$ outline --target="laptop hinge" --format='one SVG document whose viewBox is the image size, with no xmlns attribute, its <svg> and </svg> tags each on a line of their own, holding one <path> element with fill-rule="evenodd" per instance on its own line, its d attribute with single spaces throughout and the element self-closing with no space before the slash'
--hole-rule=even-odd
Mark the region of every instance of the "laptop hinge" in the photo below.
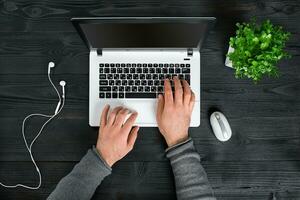
<svg viewBox="0 0 300 200">
<path fill-rule="evenodd" d="M 102 56 L 102 49 L 97 49 L 97 54 L 98 56 Z"/>
<path fill-rule="evenodd" d="M 187 56 L 191 57 L 192 55 L 193 57 L 193 49 L 192 48 L 188 48 L 187 51 Z"/>
</svg>

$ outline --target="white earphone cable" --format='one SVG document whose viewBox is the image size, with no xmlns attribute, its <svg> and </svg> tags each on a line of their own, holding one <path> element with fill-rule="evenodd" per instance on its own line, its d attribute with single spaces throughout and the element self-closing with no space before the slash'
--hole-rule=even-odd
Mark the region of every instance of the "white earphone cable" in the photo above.
<svg viewBox="0 0 300 200">
<path fill-rule="evenodd" d="M 28 186 L 21 184 L 11 185 L 7 185 L 0 182 L 0 185 L 7 188 L 12 188 L 21 187 L 29 189 L 35 190 L 40 188 L 42 182 L 42 178 L 41 173 L 37 164 L 33 156 L 32 151 L 32 147 L 35 142 L 41 134 L 45 126 L 54 118 L 60 113 L 64 106 L 65 102 L 65 97 L 61 98 L 61 97 L 56 87 L 53 83 L 51 79 L 50 73 L 48 73 L 48 79 L 55 90 L 58 96 L 60 103 L 62 100 L 62 104 L 57 113 L 55 113 L 52 115 L 51 115 L 36 113 L 31 114 L 25 117 L 22 123 L 22 134 L 25 145 L 27 150 L 28 150 L 31 160 L 35 167 L 38 174 L 39 180 L 39 182 L 37 186 Z M 43 125 L 40 129 L 38 133 L 31 142 L 29 146 L 28 143 L 26 139 L 25 130 L 25 124 L 28 119 L 35 116 L 37 116 L 49 118 Z"/>
</svg>

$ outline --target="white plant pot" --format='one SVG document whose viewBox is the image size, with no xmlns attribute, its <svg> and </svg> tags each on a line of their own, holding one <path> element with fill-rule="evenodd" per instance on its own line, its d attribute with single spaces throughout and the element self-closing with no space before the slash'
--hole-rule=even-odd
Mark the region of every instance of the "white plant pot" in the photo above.
<svg viewBox="0 0 300 200">
<path fill-rule="evenodd" d="M 226 56 L 225 65 L 226 66 L 230 68 L 233 68 L 232 62 L 229 58 L 229 57 Z M 228 54 L 232 52 L 234 52 L 234 47 L 233 49 L 230 45 L 229 47 L 227 55 Z"/>
</svg>

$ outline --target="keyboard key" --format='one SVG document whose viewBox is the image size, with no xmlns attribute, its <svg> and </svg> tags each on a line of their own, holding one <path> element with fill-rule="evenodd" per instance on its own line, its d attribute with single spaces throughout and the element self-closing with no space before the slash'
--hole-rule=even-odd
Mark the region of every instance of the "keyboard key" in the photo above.
<svg viewBox="0 0 300 200">
<path fill-rule="evenodd" d="M 163 67 L 163 64 L 159 64 L 159 67 Z"/>
<path fill-rule="evenodd" d="M 111 73 L 116 73 L 116 68 L 112 67 L 114 68 L 111 68 Z"/>
<path fill-rule="evenodd" d="M 126 86 L 128 82 L 126 81 L 128 80 L 122 80 L 122 86 Z"/>
<path fill-rule="evenodd" d="M 109 80 L 109 84 L 110 86 L 114 85 L 114 80 Z"/>
<path fill-rule="evenodd" d="M 132 74 L 127 74 L 127 79 L 132 79 Z"/>
<path fill-rule="evenodd" d="M 158 64 L 155 64 L 152 66 L 157 67 L 158 67 Z"/>
<path fill-rule="evenodd" d="M 175 73 L 181 73 L 181 69 L 180 68 L 176 68 L 175 71 Z"/>
<path fill-rule="evenodd" d="M 116 64 L 112 63 L 111 62 L 110 67 L 114 67 L 115 65 Z"/>
<path fill-rule="evenodd" d="M 131 64 L 129 63 L 125 66 L 129 68 L 131 67 Z"/>
<path fill-rule="evenodd" d="M 107 79 L 113 79 L 113 75 L 111 74 L 107 74 Z"/>
<path fill-rule="evenodd" d="M 132 92 L 137 92 L 137 86 L 133 86 L 132 88 Z"/>
<path fill-rule="evenodd" d="M 156 87 L 154 86 L 151 87 L 151 92 L 156 92 Z"/>
<path fill-rule="evenodd" d="M 133 79 L 136 79 L 134 80 L 139 79 L 139 75 L 137 74 L 133 74 Z"/>
<path fill-rule="evenodd" d="M 112 98 L 117 98 L 118 97 L 117 93 L 113 92 L 115 93 L 112 93 Z"/>
<path fill-rule="evenodd" d="M 146 79 L 152 79 L 152 78 L 151 74 L 146 74 Z"/>
<path fill-rule="evenodd" d="M 121 74 L 120 77 L 120 79 L 126 79 L 126 75 L 125 74 Z"/>
<path fill-rule="evenodd" d="M 124 68 L 124 73 L 129 73 L 129 68 Z"/>
<path fill-rule="evenodd" d="M 99 68 L 99 73 L 101 73 L 99 74 L 104 73 L 104 69 L 103 68 Z"/>
<path fill-rule="evenodd" d="M 107 93 L 106 94 L 106 98 L 111 98 L 111 93 L 109 92 Z"/>
<path fill-rule="evenodd" d="M 123 63 L 122 62 L 121 67 L 125 67 L 125 64 Z"/>
<path fill-rule="evenodd" d="M 121 80 L 115 80 L 115 85 L 120 86 L 121 84 Z"/>
<path fill-rule="evenodd" d="M 104 67 L 104 64 L 102 63 L 98 65 L 100 66 L 98 67 Z"/>
<path fill-rule="evenodd" d="M 152 76 L 153 80 L 158 79 L 158 74 L 153 74 Z"/>
<path fill-rule="evenodd" d="M 139 86 L 138 89 L 139 92 L 143 92 L 144 87 L 143 86 Z"/>
<path fill-rule="evenodd" d="M 118 63 L 117 62 L 116 67 L 120 67 L 120 64 Z"/>
<path fill-rule="evenodd" d="M 159 80 L 155 80 L 154 83 L 155 86 L 157 86 L 161 83 L 160 82 Z"/>
<path fill-rule="evenodd" d="M 133 84 L 134 86 L 134 81 L 133 80 L 129 80 L 128 83 L 128 85 L 132 86 Z"/>
<path fill-rule="evenodd" d="M 168 68 L 163 68 L 162 71 L 162 73 L 168 73 Z"/>
<path fill-rule="evenodd" d="M 123 68 L 117 68 L 117 73 L 121 74 L 122 72 L 123 74 Z"/>
<path fill-rule="evenodd" d="M 180 64 L 180 67 L 183 67 L 181 68 L 185 67 L 185 64 Z"/>
<path fill-rule="evenodd" d="M 106 74 L 100 74 L 99 77 L 99 79 L 106 79 Z"/>
<path fill-rule="evenodd" d="M 100 80 L 99 83 L 99 85 L 108 85 L 108 81 L 106 80 Z"/>
<path fill-rule="evenodd" d="M 117 92 L 118 90 L 118 86 L 113 86 L 112 89 L 113 92 Z"/>
<path fill-rule="evenodd" d="M 124 92 L 125 89 L 124 86 L 120 86 L 119 89 L 120 92 Z"/>
<path fill-rule="evenodd" d="M 148 80 L 148 85 L 151 86 L 153 85 L 153 80 Z"/>
<path fill-rule="evenodd" d="M 125 89 L 126 93 L 127 92 L 131 91 L 131 87 L 130 86 L 126 86 Z"/>
<path fill-rule="evenodd" d="M 140 79 L 145 79 L 145 74 L 140 74 Z"/>
<path fill-rule="evenodd" d="M 161 68 L 156 68 L 156 73 L 161 73 Z"/>
<path fill-rule="evenodd" d="M 143 73 L 148 73 L 148 68 L 143 68 Z"/>
<path fill-rule="evenodd" d="M 130 68 L 130 73 L 134 74 L 136 70 L 134 69 L 136 68 Z"/>
<path fill-rule="evenodd" d="M 99 93 L 99 98 L 105 98 L 105 93 Z"/>
<path fill-rule="evenodd" d="M 124 98 L 124 92 L 120 92 L 119 94 L 119 98 Z"/>
<path fill-rule="evenodd" d="M 191 64 L 186 64 L 186 68 L 187 66 L 189 69 L 190 65 Z"/>
<path fill-rule="evenodd" d="M 127 93 L 125 94 L 126 98 L 156 98 L 156 93 L 147 93 L 141 92 L 139 93 Z"/>
<path fill-rule="evenodd" d="M 142 83 L 141 82 L 140 80 L 135 80 L 135 85 L 138 86 Z"/>
<path fill-rule="evenodd" d="M 149 68 L 149 73 L 155 73 L 155 68 Z"/>
<path fill-rule="evenodd" d="M 151 87 L 147 86 L 144 88 L 145 92 L 150 92 L 150 88 Z"/>
<path fill-rule="evenodd" d="M 105 63 L 105 67 L 109 67 L 109 64 L 107 63 Z"/>
<path fill-rule="evenodd" d="M 142 80 L 141 83 L 141 85 L 146 86 L 147 85 L 147 81 L 146 80 Z"/>
<path fill-rule="evenodd" d="M 142 73 L 142 68 L 137 68 L 136 71 L 138 73 Z"/>
<path fill-rule="evenodd" d="M 169 72 L 170 74 L 174 74 L 175 72 L 174 68 L 169 68 Z"/>
<path fill-rule="evenodd" d="M 114 74 L 113 76 L 115 80 L 119 79 L 119 74 Z"/>
<path fill-rule="evenodd" d="M 105 91 L 103 92 L 110 91 L 111 91 L 111 87 L 109 86 L 100 86 L 100 91 Z"/>
<path fill-rule="evenodd" d="M 182 68 L 182 73 L 190 73 L 190 68 Z"/>
</svg>

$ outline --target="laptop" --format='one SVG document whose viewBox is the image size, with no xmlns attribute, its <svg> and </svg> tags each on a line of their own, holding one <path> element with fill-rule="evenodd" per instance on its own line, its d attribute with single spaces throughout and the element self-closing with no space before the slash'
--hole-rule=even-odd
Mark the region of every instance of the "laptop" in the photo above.
<svg viewBox="0 0 300 200">
<path fill-rule="evenodd" d="M 175 76 L 187 80 L 196 96 L 195 106 L 192 114 L 190 127 L 198 127 L 200 123 L 200 49 L 204 39 L 209 30 L 215 22 L 215 18 L 211 17 L 98 17 L 90 18 L 72 18 L 71 21 L 89 49 L 89 125 L 95 127 L 99 126 L 101 113 L 105 105 L 109 104 L 112 108 L 118 106 L 123 106 L 131 110 L 139 113 L 136 124 L 142 127 L 153 127 L 157 126 L 156 118 L 157 98 L 158 94 L 163 93 L 163 80 Z"/>
</svg>

